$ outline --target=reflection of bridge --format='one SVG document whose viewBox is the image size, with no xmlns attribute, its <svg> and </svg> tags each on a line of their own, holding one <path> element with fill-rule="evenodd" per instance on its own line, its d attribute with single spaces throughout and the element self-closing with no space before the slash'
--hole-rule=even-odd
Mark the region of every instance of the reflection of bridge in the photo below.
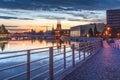
<svg viewBox="0 0 120 80">
<path fill-rule="evenodd" d="M 31 39 L 32 38 L 36 38 L 49 39 L 56 39 L 60 37 L 59 35 L 36 35 L 24 34 L 2 34 L 1 33 L 0 38 L 9 38 L 7 39 L 16 38 L 16 39 L 23 38 L 23 39 L 26 38 Z"/>
</svg>

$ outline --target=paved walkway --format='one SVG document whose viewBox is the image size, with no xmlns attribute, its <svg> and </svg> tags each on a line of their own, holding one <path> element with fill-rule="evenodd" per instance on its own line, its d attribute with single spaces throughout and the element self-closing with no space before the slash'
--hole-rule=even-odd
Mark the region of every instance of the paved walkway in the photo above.
<svg viewBox="0 0 120 80">
<path fill-rule="evenodd" d="M 79 68 L 70 74 L 65 78 L 62 80 L 120 80 L 120 50 L 118 49 L 113 48 L 109 47 L 105 41 L 104 43 L 104 48 L 102 48 L 102 50 L 91 59 L 89 60 Z"/>
</svg>

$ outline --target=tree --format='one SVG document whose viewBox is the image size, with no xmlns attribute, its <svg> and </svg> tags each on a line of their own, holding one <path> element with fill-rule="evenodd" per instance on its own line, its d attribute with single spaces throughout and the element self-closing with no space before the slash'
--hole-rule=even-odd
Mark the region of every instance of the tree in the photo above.
<svg viewBox="0 0 120 80">
<path fill-rule="evenodd" d="M 8 31 L 2 23 L 1 28 L 1 32 L 0 33 L 3 34 L 8 34 Z"/>
<path fill-rule="evenodd" d="M 89 32 L 90 37 L 93 37 L 93 32 L 92 28 L 90 28 L 88 34 Z"/>
</svg>

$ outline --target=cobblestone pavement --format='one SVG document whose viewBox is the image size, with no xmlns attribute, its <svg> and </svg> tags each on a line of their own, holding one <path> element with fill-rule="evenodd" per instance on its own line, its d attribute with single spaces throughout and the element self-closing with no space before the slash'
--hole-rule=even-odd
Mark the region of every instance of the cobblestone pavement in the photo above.
<svg viewBox="0 0 120 80">
<path fill-rule="evenodd" d="M 118 49 L 113 48 L 109 47 L 104 41 L 104 48 L 102 48 L 102 50 L 98 53 L 92 57 L 93 58 L 89 60 L 79 68 L 64 78 L 63 80 L 120 80 L 120 50 Z"/>
</svg>

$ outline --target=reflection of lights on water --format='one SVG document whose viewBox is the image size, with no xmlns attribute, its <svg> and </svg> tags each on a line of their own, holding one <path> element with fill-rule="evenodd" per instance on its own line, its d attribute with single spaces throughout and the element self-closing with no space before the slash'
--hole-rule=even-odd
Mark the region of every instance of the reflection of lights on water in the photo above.
<svg viewBox="0 0 120 80">
<path fill-rule="evenodd" d="M 10 48 L 10 44 L 8 42 L 7 47 Z"/>
<path fill-rule="evenodd" d="M 25 43 L 23 43 L 22 46 L 25 47 Z"/>
</svg>

